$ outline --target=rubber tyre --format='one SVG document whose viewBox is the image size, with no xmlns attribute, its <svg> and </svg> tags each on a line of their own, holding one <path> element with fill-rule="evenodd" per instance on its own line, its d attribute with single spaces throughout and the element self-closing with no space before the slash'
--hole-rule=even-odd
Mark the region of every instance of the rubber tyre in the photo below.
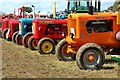
<svg viewBox="0 0 120 80">
<path fill-rule="evenodd" d="M 6 39 L 6 34 L 8 30 L 8 28 L 6 28 L 2 33 L 3 40 L 4 39 Z"/>
<path fill-rule="evenodd" d="M 49 38 L 45 37 L 47 38 L 41 38 L 43 39 L 39 40 L 37 47 L 38 48 L 38 52 L 41 54 L 48 54 L 53 53 L 55 48 L 55 44 L 53 40 Z M 48 48 L 49 50 L 47 50 Z M 45 44 L 47 45 L 44 45 Z M 49 46 L 49 44 L 50 44 L 50 45 Z M 51 49 L 49 49 L 49 48 L 50 48 Z M 45 49 L 46 49 L 46 50 L 45 51 Z"/>
<path fill-rule="evenodd" d="M 102 65 L 103 65 L 105 60 L 105 56 L 104 56 L 102 48 L 98 45 L 94 43 L 86 43 L 86 44 L 80 47 L 77 52 L 76 57 L 76 62 L 79 68 L 82 69 L 86 70 L 87 69 L 93 70 L 97 70 L 101 69 Z M 93 61 L 90 61 L 89 58 L 90 55 L 94 55 L 94 57 Z"/>
<path fill-rule="evenodd" d="M 63 39 L 57 44 L 55 52 L 57 56 L 57 58 L 61 61 L 74 61 L 75 59 L 75 54 L 70 53 L 68 54 L 64 51 L 67 51 L 67 48 L 68 44 L 66 40 L 64 39 Z"/>
<path fill-rule="evenodd" d="M 12 38 L 7 36 L 9 35 L 6 33 L 6 40 L 8 41 L 12 41 Z M 8 31 L 7 30 L 7 32 L 8 32 Z"/>
<path fill-rule="evenodd" d="M 36 43 L 35 45 L 36 41 L 33 37 L 34 36 L 31 36 L 28 41 L 28 47 L 32 50 L 37 50 L 37 45 Z"/>
<path fill-rule="evenodd" d="M 14 34 L 12 36 L 12 42 L 15 43 L 16 43 L 16 39 L 15 41 L 16 36 L 18 33 L 18 31 L 14 32 Z"/>
<path fill-rule="evenodd" d="M 25 48 L 28 48 L 28 42 L 29 38 L 34 34 L 32 32 L 28 32 L 30 33 L 25 34 L 22 40 L 22 43 Z"/>
<path fill-rule="evenodd" d="M 5 39 L 8 41 L 12 41 L 12 39 L 13 38 L 9 37 Z"/>
<path fill-rule="evenodd" d="M 22 35 L 18 34 L 17 33 L 15 40 L 17 45 L 22 45 Z"/>
</svg>

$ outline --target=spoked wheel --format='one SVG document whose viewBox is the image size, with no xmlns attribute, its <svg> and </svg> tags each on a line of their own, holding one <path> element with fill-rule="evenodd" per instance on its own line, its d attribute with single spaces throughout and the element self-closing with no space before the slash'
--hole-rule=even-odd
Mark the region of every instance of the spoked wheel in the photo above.
<svg viewBox="0 0 120 80">
<path fill-rule="evenodd" d="M 38 43 L 37 48 L 38 46 L 38 52 L 41 54 L 49 54 L 53 52 L 55 47 L 55 44 L 53 40 L 49 38 L 42 38 Z"/>
<path fill-rule="evenodd" d="M 55 52 L 57 56 L 58 59 L 64 61 L 74 61 L 75 59 L 75 54 L 71 53 L 67 53 L 67 49 L 68 45 L 67 41 L 64 39 L 62 40 L 57 44 Z"/>
<path fill-rule="evenodd" d="M 4 39 L 6 39 L 6 35 L 8 31 L 8 28 L 6 28 L 2 33 L 3 40 Z"/>
<path fill-rule="evenodd" d="M 25 34 L 22 40 L 23 46 L 27 48 L 28 46 L 28 42 L 29 38 L 33 35 L 32 32 L 28 32 L 30 33 Z"/>
<path fill-rule="evenodd" d="M 22 45 L 22 35 L 18 34 L 17 33 L 15 40 L 16 40 L 16 44 L 21 45 Z"/>
<path fill-rule="evenodd" d="M 37 50 L 37 44 L 36 40 L 32 37 L 34 36 L 31 36 L 28 41 L 28 47 L 32 50 Z"/>
<path fill-rule="evenodd" d="M 16 39 L 15 41 L 16 36 L 18 33 L 18 31 L 17 31 L 12 35 L 12 39 L 13 43 L 16 43 Z"/>
<path fill-rule="evenodd" d="M 76 60 L 77 64 L 80 69 L 87 69 L 96 70 L 101 68 L 104 63 L 105 59 L 105 56 L 104 56 L 102 48 L 98 45 L 94 43 L 88 43 L 80 47 L 78 51 L 76 56 Z"/>
</svg>

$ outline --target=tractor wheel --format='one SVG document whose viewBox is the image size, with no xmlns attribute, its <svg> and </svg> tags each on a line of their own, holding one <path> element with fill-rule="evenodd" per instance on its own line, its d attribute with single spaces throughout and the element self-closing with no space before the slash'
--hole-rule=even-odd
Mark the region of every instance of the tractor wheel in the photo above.
<svg viewBox="0 0 120 80">
<path fill-rule="evenodd" d="M 16 39 L 15 41 L 16 36 L 18 33 L 18 31 L 17 31 L 12 35 L 12 39 L 13 43 L 16 43 Z"/>
<path fill-rule="evenodd" d="M 12 41 L 12 38 L 10 37 L 8 37 L 8 32 L 7 30 L 6 37 L 7 42 L 8 41 Z"/>
<path fill-rule="evenodd" d="M 29 38 L 33 35 L 32 32 L 28 32 L 30 33 L 25 34 L 22 40 L 23 45 L 26 49 L 28 46 L 28 42 Z"/>
<path fill-rule="evenodd" d="M 37 46 L 36 41 L 33 37 L 34 36 L 31 36 L 28 41 L 28 47 L 32 50 L 37 50 Z"/>
<path fill-rule="evenodd" d="M 68 44 L 66 40 L 64 39 L 62 40 L 57 44 L 55 52 L 57 56 L 57 57 L 61 62 L 61 60 L 64 61 L 74 61 L 75 59 L 75 54 L 69 53 L 67 53 L 67 48 Z"/>
<path fill-rule="evenodd" d="M 6 36 L 8 29 L 7 27 L 3 32 L 2 35 L 3 39 L 6 39 Z"/>
<path fill-rule="evenodd" d="M 22 45 L 22 35 L 18 34 L 17 34 L 15 39 L 16 43 L 16 44 L 21 45 Z"/>
<path fill-rule="evenodd" d="M 86 69 L 84 70 L 88 69 L 93 70 L 97 70 L 101 68 L 104 63 L 105 60 L 105 56 L 104 56 L 102 48 L 98 45 L 94 43 L 86 43 L 86 44 L 80 47 L 77 52 L 76 59 L 77 64 L 80 69 Z"/>
<path fill-rule="evenodd" d="M 55 44 L 53 40 L 49 38 L 42 38 L 38 43 L 37 48 L 38 46 L 38 52 L 41 54 L 49 54 L 53 52 L 55 47 Z"/>
</svg>

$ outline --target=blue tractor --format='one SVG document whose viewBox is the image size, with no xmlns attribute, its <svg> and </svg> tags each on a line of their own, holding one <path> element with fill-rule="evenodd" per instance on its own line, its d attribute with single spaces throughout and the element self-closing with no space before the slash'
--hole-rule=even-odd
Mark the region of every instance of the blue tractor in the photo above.
<svg viewBox="0 0 120 80">
<path fill-rule="evenodd" d="M 16 44 L 21 45 L 22 45 L 23 43 L 24 47 L 28 47 L 28 43 L 27 43 L 29 39 L 32 35 L 32 22 L 33 18 L 23 18 L 19 19 L 19 32 L 16 36 L 15 41 L 16 39 Z"/>
</svg>

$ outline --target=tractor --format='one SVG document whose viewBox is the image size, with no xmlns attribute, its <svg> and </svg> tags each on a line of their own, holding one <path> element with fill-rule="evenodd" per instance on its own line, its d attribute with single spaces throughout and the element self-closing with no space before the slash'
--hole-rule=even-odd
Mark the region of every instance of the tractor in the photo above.
<svg viewBox="0 0 120 80">
<path fill-rule="evenodd" d="M 90 69 L 92 70 L 97 69 L 101 69 L 101 68 L 104 63 L 105 59 L 105 55 L 111 54 L 112 55 L 120 55 L 120 6 L 118 6 L 119 11 L 117 12 L 93 12 L 93 7 L 92 4 L 89 8 L 89 12 L 87 13 L 73 13 L 69 14 L 68 19 L 68 36 L 64 39 L 59 42 L 56 47 L 55 54 L 56 52 L 57 57 L 59 60 L 68 61 L 76 60 L 76 62 L 77 64 L 80 69 Z"/>
<path fill-rule="evenodd" d="M 10 20 L 8 24 L 8 28 L 5 29 L 7 29 L 6 38 L 9 42 L 10 41 L 12 40 L 15 44 L 15 37 L 18 32 L 19 28 L 19 21 L 17 20 L 11 19 L 13 20 Z"/>
<path fill-rule="evenodd" d="M 29 39 L 28 44 L 28 45 L 31 50 L 35 50 L 38 49 L 38 52 L 42 54 L 47 54 L 53 52 L 54 50 L 55 43 L 56 43 L 66 36 L 67 32 L 67 28 L 66 23 L 67 25 L 67 20 L 65 19 L 54 19 L 56 20 L 52 19 L 37 19 L 33 20 L 33 36 Z M 63 12 L 63 17 L 61 18 L 65 18 L 65 14 L 66 16 L 71 12 L 78 12 L 82 13 L 84 12 L 88 12 L 88 7 L 90 3 L 89 1 L 83 1 L 84 2 L 87 4 L 85 7 L 81 5 L 81 3 L 82 1 L 68 1 L 67 9 L 66 9 L 64 14 Z M 96 6 L 94 11 L 98 11 L 97 10 Z M 63 35 L 65 36 L 62 36 Z"/>
<path fill-rule="evenodd" d="M 54 19 L 34 19 L 33 22 L 33 27 L 32 25 L 33 31 L 33 36 L 31 37 L 30 38 L 28 42 L 28 45 L 31 50 L 33 50 L 37 49 L 37 45 L 38 47 L 38 49 L 39 53 L 44 54 L 48 54 L 54 51 L 55 45 L 59 41 L 64 38 L 65 38 L 65 37 L 67 33 L 67 20 L 65 19 L 56 20 Z"/>
<path fill-rule="evenodd" d="M 12 35 L 11 34 L 13 34 L 13 32 L 12 33 L 10 33 L 10 35 L 9 35 L 9 39 L 8 39 L 8 33 L 10 32 L 10 29 L 12 29 L 12 28 L 10 28 L 10 26 L 13 26 L 13 29 L 14 29 L 14 26 L 16 26 L 16 20 L 18 20 L 18 18 L 23 18 L 24 17 L 24 6 L 20 8 L 18 8 L 18 16 L 15 16 L 15 15 L 14 16 L 8 15 L 8 16 L 3 16 L 3 19 L 2 19 L 2 36 L 5 40 L 7 35 L 7 40 L 9 40 L 11 38 Z M 8 27 L 10 28 L 8 31 Z M 15 25 L 14 25 L 14 22 L 15 22 Z M 13 31 L 16 31 L 16 30 L 13 30 Z M 11 21 L 13 21 L 12 23 Z M 9 21 L 10 21 L 10 24 Z M 7 18 L 7 19 L 6 18 Z M 15 20 L 15 21 L 14 20 Z M 11 35 L 11 36 L 10 35 Z"/>
<path fill-rule="evenodd" d="M 3 19 L 2 22 L 2 36 L 5 40 L 6 39 L 6 35 L 8 28 L 7 30 L 8 27 L 9 19 Z"/>
<path fill-rule="evenodd" d="M 31 35 L 32 37 L 32 22 L 33 18 L 23 18 L 19 19 L 19 33 L 15 35 L 17 36 L 15 38 L 16 44 L 21 45 L 23 44 L 25 48 L 26 47 L 28 46 L 28 42 L 27 44 L 29 38 L 30 38 Z"/>
</svg>

